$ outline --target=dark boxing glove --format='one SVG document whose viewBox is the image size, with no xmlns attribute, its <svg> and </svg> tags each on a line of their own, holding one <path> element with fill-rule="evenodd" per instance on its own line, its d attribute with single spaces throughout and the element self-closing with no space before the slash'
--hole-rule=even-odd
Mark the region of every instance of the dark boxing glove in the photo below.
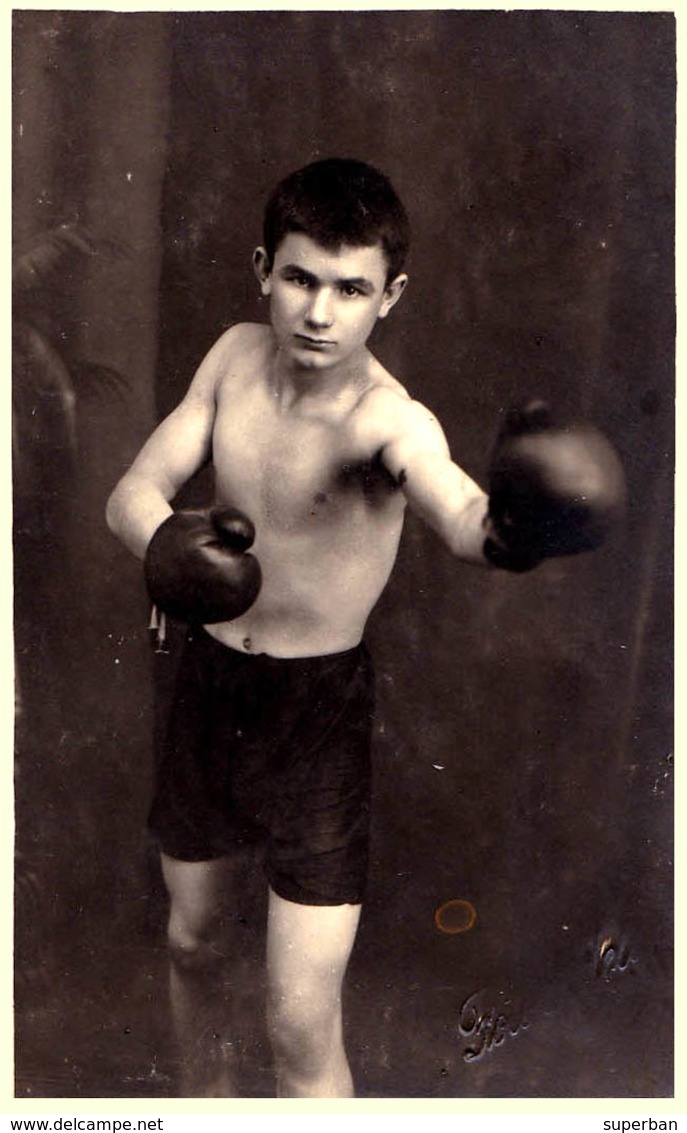
<svg viewBox="0 0 687 1133">
<path fill-rule="evenodd" d="M 509 412 L 496 444 L 489 471 L 489 517 L 494 535 L 485 539 L 484 554 L 495 566 L 518 572 L 530 570 L 546 558 L 571 555 L 594 550 L 604 542 L 624 509 L 626 488 L 623 470 L 618 454 L 601 431 L 587 423 L 557 423 L 545 402 L 533 400 Z"/>
<path fill-rule="evenodd" d="M 213 623 L 237 618 L 251 606 L 257 597 L 261 584 L 261 570 L 257 559 L 247 551 L 254 541 L 255 531 L 252 522 L 236 508 L 219 505 L 211 508 L 175 511 L 156 530 L 149 544 L 144 561 L 144 573 L 151 599 L 160 610 L 183 621 L 199 624 Z"/>
</svg>

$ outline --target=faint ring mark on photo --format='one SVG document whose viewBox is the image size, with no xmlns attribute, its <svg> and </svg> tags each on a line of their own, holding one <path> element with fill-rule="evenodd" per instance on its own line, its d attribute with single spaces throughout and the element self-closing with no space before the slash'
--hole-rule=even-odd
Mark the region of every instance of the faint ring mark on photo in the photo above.
<svg viewBox="0 0 687 1133">
<path fill-rule="evenodd" d="M 463 933 L 472 929 L 477 919 L 477 912 L 472 903 L 464 899 L 453 899 L 446 902 L 436 910 L 434 918 L 436 926 L 441 932 L 451 935 Z"/>
</svg>

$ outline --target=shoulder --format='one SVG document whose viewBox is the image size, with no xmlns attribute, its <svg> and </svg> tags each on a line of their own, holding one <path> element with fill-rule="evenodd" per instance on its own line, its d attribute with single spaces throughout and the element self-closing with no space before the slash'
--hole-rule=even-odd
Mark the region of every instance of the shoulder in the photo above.
<svg viewBox="0 0 687 1133">
<path fill-rule="evenodd" d="M 443 431 L 433 412 L 419 401 L 412 397 L 406 388 L 381 367 L 372 372 L 370 383 L 361 395 L 355 407 L 356 429 L 373 434 L 377 440 L 380 448 L 402 436 L 412 435 L 418 439 L 425 438 L 427 443 L 433 444 L 443 439 Z"/>
<path fill-rule="evenodd" d="M 207 355 L 205 360 L 211 360 L 215 363 L 238 359 L 257 351 L 267 352 L 271 347 L 273 340 L 272 330 L 268 325 L 253 323 L 240 323 L 232 326 L 225 331 L 215 343 Z"/>
<path fill-rule="evenodd" d="M 217 340 L 205 356 L 197 371 L 189 390 L 190 397 L 197 393 L 201 396 L 211 393 L 215 395 L 226 385 L 232 385 L 244 379 L 246 375 L 256 370 L 272 348 L 272 331 L 267 325 L 248 323 L 240 323 L 228 328 Z"/>
<path fill-rule="evenodd" d="M 395 414 L 412 403 L 412 399 L 405 387 L 382 366 L 372 355 L 369 367 L 361 383 L 353 410 L 356 419 L 361 423 L 391 414 Z"/>
</svg>

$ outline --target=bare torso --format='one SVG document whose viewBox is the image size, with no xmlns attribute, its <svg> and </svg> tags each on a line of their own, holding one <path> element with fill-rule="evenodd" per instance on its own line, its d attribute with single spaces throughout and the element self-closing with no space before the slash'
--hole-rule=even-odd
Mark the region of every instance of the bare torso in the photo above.
<svg viewBox="0 0 687 1133">
<path fill-rule="evenodd" d="M 237 329 L 225 370 L 216 387 L 217 408 L 213 436 L 213 459 L 218 500 L 234 504 L 252 518 L 256 529 L 254 550 L 263 571 L 263 588 L 253 607 L 238 620 L 206 627 L 216 638 L 236 649 L 285 657 L 327 654 L 351 648 L 360 641 L 368 616 L 385 585 L 394 563 L 403 524 L 405 497 L 380 460 L 385 425 L 375 407 L 375 394 L 385 387 L 407 397 L 401 386 L 368 354 L 344 380 L 323 387 L 316 377 L 311 387 L 286 397 L 274 380 L 275 350 L 270 328 L 248 324 Z"/>
</svg>

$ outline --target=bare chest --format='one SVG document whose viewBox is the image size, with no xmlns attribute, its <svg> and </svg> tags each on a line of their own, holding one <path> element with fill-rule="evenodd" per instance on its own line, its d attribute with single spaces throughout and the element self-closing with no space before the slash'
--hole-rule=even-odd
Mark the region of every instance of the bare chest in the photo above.
<svg viewBox="0 0 687 1133">
<path fill-rule="evenodd" d="M 390 507 L 397 493 L 395 483 L 383 467 L 374 447 L 358 435 L 347 414 L 314 414 L 280 413 L 258 398 L 246 398 L 241 402 L 219 408 L 213 441 L 213 454 L 219 494 L 246 510 L 263 529 L 313 532 L 358 521 L 365 516 L 378 515 Z"/>
</svg>

